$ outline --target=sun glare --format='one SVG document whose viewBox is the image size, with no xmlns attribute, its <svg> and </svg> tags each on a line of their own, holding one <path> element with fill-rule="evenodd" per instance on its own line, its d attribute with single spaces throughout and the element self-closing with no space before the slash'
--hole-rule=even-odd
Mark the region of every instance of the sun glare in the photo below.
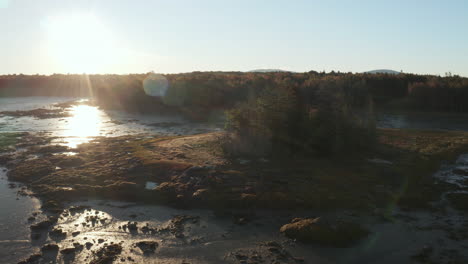
<svg viewBox="0 0 468 264">
<path fill-rule="evenodd" d="M 68 147 L 74 148 L 79 144 L 88 142 L 91 138 L 99 135 L 102 124 L 103 118 L 102 114 L 97 107 L 85 105 L 78 105 L 71 108 L 70 113 L 71 116 L 69 120 L 68 125 L 65 129 L 63 135 L 66 139 Z"/>
<path fill-rule="evenodd" d="M 96 73 L 106 71 L 106 68 L 114 63 L 114 59 L 116 55 L 115 44 L 111 33 L 101 21 L 95 16 L 91 14 L 73 14 L 73 15 L 49 17 L 44 23 L 47 34 L 47 46 L 52 59 L 56 62 L 63 72 L 78 73 Z"/>
</svg>

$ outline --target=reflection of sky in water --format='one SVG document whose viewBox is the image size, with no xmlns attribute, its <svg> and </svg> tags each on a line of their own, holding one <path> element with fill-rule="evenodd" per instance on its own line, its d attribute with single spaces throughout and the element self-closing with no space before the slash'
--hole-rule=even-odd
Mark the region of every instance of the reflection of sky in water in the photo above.
<svg viewBox="0 0 468 264">
<path fill-rule="evenodd" d="M 6 178 L 6 170 L 0 167 L 0 251 L 0 263 L 17 263 L 22 257 L 31 253 L 33 249 L 33 246 L 30 241 L 30 230 L 26 220 L 33 212 L 38 211 L 40 207 L 40 203 L 38 199 L 27 196 L 22 196 L 17 194 L 18 189 L 18 183 L 16 186 L 9 186 L 10 182 Z M 43 216 L 38 216 L 38 221 L 43 220 Z"/>
<path fill-rule="evenodd" d="M 118 111 L 105 111 L 95 106 L 83 104 L 79 104 L 67 109 L 69 117 L 60 118 L 38 119 L 31 117 L 20 117 L 20 118 L 5 116 L 0 118 L 0 132 L 34 132 L 43 131 L 47 132 L 52 136 L 61 137 L 56 142 L 73 148 L 82 143 L 88 142 L 93 138 L 99 136 L 119 136 L 133 134 L 143 134 L 176 135 L 191 134 L 212 131 L 221 125 L 202 123 L 194 123 L 188 122 L 179 116 L 146 115 L 134 114 Z M 0 98 L 0 111 L 30 110 L 40 108 L 50 109 L 53 104 L 63 102 L 70 101 L 71 98 L 26 97 L 22 98 Z M 78 100 L 82 102 L 87 100 Z"/>
<path fill-rule="evenodd" d="M 72 97 L 52 97 L 38 96 L 36 97 L 0 97 L 0 111 L 7 111 L 26 110 L 30 110 L 40 108 L 49 108 L 52 104 L 70 101 L 77 99 Z"/>
<path fill-rule="evenodd" d="M 448 183 L 457 185 L 458 187 L 463 188 L 467 187 L 467 183 L 468 177 L 464 172 L 468 172 L 468 154 L 464 154 L 459 156 L 455 164 L 445 164 L 441 166 L 441 169 L 434 174 L 435 177 Z"/>
<path fill-rule="evenodd" d="M 459 130 L 468 131 L 468 114 L 448 113 L 403 113 L 399 114 L 387 113 L 379 113 L 377 116 L 377 123 L 378 127 L 387 128 L 398 128 L 421 129 L 429 129 L 452 130 Z"/>
</svg>

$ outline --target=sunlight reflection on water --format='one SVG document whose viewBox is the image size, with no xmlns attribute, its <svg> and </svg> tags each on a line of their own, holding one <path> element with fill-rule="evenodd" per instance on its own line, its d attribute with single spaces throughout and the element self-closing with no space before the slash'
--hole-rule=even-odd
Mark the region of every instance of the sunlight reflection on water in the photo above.
<svg viewBox="0 0 468 264">
<path fill-rule="evenodd" d="M 66 97 L 23 97 L 19 98 L 0 98 L 0 112 L 5 111 L 27 111 L 37 109 L 59 109 L 59 107 L 69 115 L 69 116 L 53 118 L 36 118 L 32 116 L 14 117 L 16 116 L 4 116 L 0 115 L 0 133 L 7 132 L 27 132 L 32 133 L 39 132 L 54 138 L 52 144 L 66 145 L 70 148 L 75 148 L 80 144 L 89 142 L 96 138 L 101 136 L 108 137 L 143 134 L 148 135 L 186 135 L 219 130 L 222 125 L 217 124 L 188 122 L 181 115 L 144 115 L 136 113 L 132 113 L 116 110 L 108 110 L 102 109 L 90 103 L 90 99 L 82 99 Z M 62 107 L 57 105 L 63 103 Z"/>
<path fill-rule="evenodd" d="M 68 120 L 68 122 L 64 130 L 62 135 L 67 146 L 74 149 L 77 145 L 88 142 L 94 137 L 99 136 L 103 121 L 106 117 L 105 112 L 101 111 L 95 106 L 83 105 L 76 105 L 71 108 L 70 111 L 71 116 Z"/>
</svg>

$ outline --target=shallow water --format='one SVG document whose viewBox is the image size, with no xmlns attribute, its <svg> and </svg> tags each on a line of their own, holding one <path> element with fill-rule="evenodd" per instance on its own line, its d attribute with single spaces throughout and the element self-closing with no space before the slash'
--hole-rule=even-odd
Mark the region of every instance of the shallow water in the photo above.
<svg viewBox="0 0 468 264">
<path fill-rule="evenodd" d="M 78 100 L 81 98 L 65 97 L 46 97 L 38 96 L 36 97 L 0 97 L 0 111 L 6 111 L 27 110 L 31 110 L 41 108 L 47 108 L 56 103 L 66 102 L 73 100 Z"/>
<path fill-rule="evenodd" d="M 67 102 L 72 100 L 84 102 L 83 104 L 75 105 L 65 110 L 70 113 L 70 117 L 40 119 L 29 116 L 23 117 L 0 116 L 0 132 L 46 132 L 47 136 L 56 137 L 55 143 L 66 145 L 73 148 L 82 143 L 86 143 L 98 136 L 116 136 L 136 134 L 175 135 L 191 134 L 219 130 L 219 124 L 199 123 L 192 123 L 179 116 L 138 115 L 119 111 L 105 111 L 95 106 L 87 104 L 86 98 L 54 97 L 19 97 L 17 98 L 0 98 L 0 111 L 17 111 L 32 110 L 41 108 L 48 109 L 55 109 L 54 104 Z M 7 180 L 5 171 L 0 167 L 0 263 L 15 263 L 20 259 L 30 254 L 38 242 L 31 243 L 28 219 L 34 212 L 39 210 L 40 206 L 39 200 L 26 196 L 17 195 L 18 187 L 10 188 L 12 183 Z"/>
<path fill-rule="evenodd" d="M 33 246 L 30 241 L 30 232 L 27 220 L 32 214 L 34 212 L 38 211 L 40 207 L 40 203 L 38 199 L 27 196 L 18 195 L 19 185 L 20 184 L 9 182 L 6 177 L 6 170 L 0 167 L 0 251 L 0 257 L 1 263 L 15 263 L 23 257 L 29 254 Z"/>
<path fill-rule="evenodd" d="M 385 112 L 377 114 L 377 126 L 384 128 L 399 128 L 439 130 L 449 130 L 468 131 L 468 114 L 448 113 L 390 113 Z"/>
<path fill-rule="evenodd" d="M 50 109 L 54 109 L 54 104 L 66 102 L 72 100 L 80 101 L 84 104 L 75 105 L 66 110 L 70 115 L 69 117 L 57 118 L 38 119 L 30 116 L 22 117 L 0 116 L 0 132 L 49 132 L 50 136 L 61 137 L 57 142 L 73 148 L 82 143 L 85 143 L 95 137 L 102 136 L 118 136 L 134 134 L 182 135 L 194 134 L 212 131 L 221 130 L 222 124 L 204 123 L 198 123 L 190 122 L 180 116 L 171 115 L 145 115 L 128 113 L 121 111 L 105 111 L 95 106 L 87 104 L 87 99 L 79 98 L 57 97 L 24 97 L 22 98 L 0 98 L 0 112 L 5 111 L 28 110 L 41 108 Z"/>
<path fill-rule="evenodd" d="M 410 257 L 426 247 L 434 247 L 440 252 L 450 252 L 453 248 L 463 252 L 463 244 L 449 239 L 444 234 L 444 230 L 438 228 L 449 219 L 453 226 L 464 224 L 464 216 L 457 215 L 449 216 L 433 215 L 429 213 L 394 211 L 393 222 L 376 220 L 368 216 L 355 216 L 357 220 L 371 228 L 372 234 L 351 248 L 330 248 L 312 245 L 297 244 L 281 235 L 278 230 L 282 225 L 296 215 L 315 215 L 311 212 L 280 212 L 258 211 L 254 219 L 243 225 L 235 224 L 231 216 L 215 216 L 212 211 L 196 209 L 186 210 L 154 205 L 146 205 L 100 200 L 91 200 L 69 204 L 90 206 L 90 209 L 64 214 L 56 225 L 69 235 L 65 238 L 55 238 L 47 237 L 44 243 L 56 243 L 62 248 L 70 248 L 77 242 L 84 246 L 88 241 L 93 244 L 90 248 L 77 251 L 71 259 L 59 254 L 57 263 L 84 263 L 93 258 L 93 252 L 107 244 L 122 244 L 123 250 L 119 258 L 131 258 L 137 263 L 164 263 L 177 264 L 185 262 L 192 263 L 239 263 L 235 256 L 237 253 L 246 254 L 254 252 L 266 259 L 270 253 L 268 247 L 263 246 L 265 242 L 274 241 L 282 245 L 292 256 L 304 259 L 306 263 L 326 264 L 333 263 L 413 263 Z M 182 235 L 177 237 L 165 228 L 171 225 L 171 219 L 177 215 L 182 215 L 199 217 L 197 221 L 189 221 L 183 226 Z M 156 241 L 158 245 L 154 254 L 145 254 L 134 245 L 141 241 Z M 132 230 L 121 228 L 130 222 L 137 222 L 138 230 Z M 144 226 L 161 231 L 154 234 L 142 231 Z M 331 217 L 342 217 L 323 212 L 319 215 Z M 97 216 L 95 221 L 87 219 Z"/>
<path fill-rule="evenodd" d="M 254 246 L 260 242 L 279 238 L 270 222 L 275 222 L 274 219 L 267 220 L 262 226 L 251 224 L 242 227 L 234 224 L 231 218 L 216 218 L 211 211 L 203 210 L 183 210 L 160 206 L 137 205 L 129 203 L 102 201 L 87 201 L 78 203 L 75 205 L 89 205 L 91 209 L 71 215 L 58 222 L 65 232 L 80 231 L 81 233 L 74 237 L 70 237 L 60 242 L 61 246 L 65 247 L 70 246 L 77 241 L 83 244 L 90 242 L 94 244 L 92 250 L 101 247 L 103 243 L 121 243 L 124 249 L 122 255 L 125 259 L 130 256 L 137 263 L 181 263 L 185 261 L 192 263 L 223 263 L 232 249 Z M 190 221 L 184 225 L 182 237 L 175 237 L 169 232 L 160 232 L 156 235 L 142 232 L 141 227 L 146 226 L 157 229 L 166 227 L 170 225 L 170 220 L 176 215 L 186 215 L 200 217 L 198 221 L 194 222 Z M 134 247 L 135 243 L 147 240 L 158 241 L 158 246 L 155 254 L 145 255 L 139 249 Z M 86 257 L 92 258 L 91 252 L 84 250 L 73 259 L 78 263 L 85 262 Z M 82 225 L 86 220 L 86 216 L 96 215 L 101 219 L 107 219 L 103 222 L 97 221 L 86 226 Z M 120 228 L 129 222 L 138 222 L 138 231 L 133 231 Z M 105 239 L 102 243 L 97 242 L 100 238 Z"/>
<path fill-rule="evenodd" d="M 460 131 L 468 131 L 468 114 L 456 113 L 379 113 L 377 116 L 377 126 L 383 128 L 410 129 L 435 130 Z M 461 188 L 468 187 L 468 154 L 460 156 L 455 163 L 442 164 L 440 170 L 435 173 L 434 177 L 445 182 L 456 185 Z M 459 173 L 465 171 L 467 173 Z"/>
<path fill-rule="evenodd" d="M 443 164 L 438 172 L 433 175 L 438 179 L 439 179 L 448 183 L 456 185 L 459 189 L 468 188 L 468 154 L 464 154 L 459 157 L 455 163 Z"/>
</svg>

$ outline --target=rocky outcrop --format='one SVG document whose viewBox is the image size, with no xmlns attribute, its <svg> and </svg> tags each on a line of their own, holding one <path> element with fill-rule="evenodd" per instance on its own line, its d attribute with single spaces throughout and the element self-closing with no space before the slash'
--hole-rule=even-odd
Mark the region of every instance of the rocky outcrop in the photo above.
<svg viewBox="0 0 468 264">
<path fill-rule="evenodd" d="M 358 224 L 349 222 L 339 222 L 333 223 L 323 220 L 320 218 L 297 218 L 292 220 L 292 222 L 281 227 L 280 232 L 284 233 L 288 237 L 306 243 L 313 243 L 325 246 L 343 247 L 352 245 L 354 242 L 367 236 L 369 232 Z"/>
<path fill-rule="evenodd" d="M 95 253 L 95 258 L 89 263 L 92 264 L 96 264 L 113 263 L 121 253 L 122 251 L 122 246 L 118 244 L 114 244 L 103 247 Z"/>
<path fill-rule="evenodd" d="M 47 244 L 42 247 L 41 248 L 41 252 L 45 253 L 50 252 L 58 252 L 59 250 L 59 246 L 56 244 Z"/>
<path fill-rule="evenodd" d="M 55 221 L 51 219 L 47 219 L 49 220 L 45 220 L 36 224 L 31 225 L 30 227 L 31 231 L 36 232 L 42 231 L 46 230 L 55 224 L 56 221 Z"/>
<path fill-rule="evenodd" d="M 31 182 L 47 175 L 55 171 L 55 167 L 49 161 L 45 160 L 36 160 L 32 160 L 19 164 L 8 173 L 9 180 L 24 182 Z"/>
<path fill-rule="evenodd" d="M 146 255 L 154 253 L 156 249 L 159 245 L 156 241 L 141 241 L 135 244 L 135 246 L 139 248 L 140 248 L 141 251 Z"/>
</svg>

